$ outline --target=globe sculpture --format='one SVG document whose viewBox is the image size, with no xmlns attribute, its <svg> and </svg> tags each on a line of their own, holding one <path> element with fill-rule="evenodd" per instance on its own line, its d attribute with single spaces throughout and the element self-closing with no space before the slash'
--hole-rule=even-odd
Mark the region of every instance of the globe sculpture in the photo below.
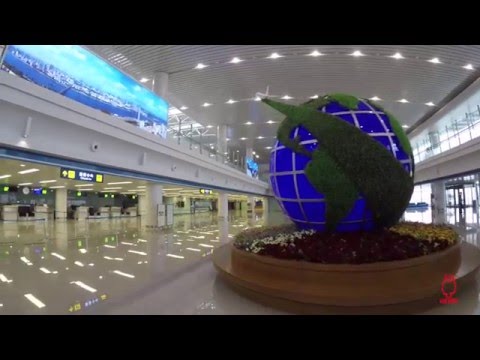
<svg viewBox="0 0 480 360">
<path fill-rule="evenodd" d="M 310 228 L 319 231 L 336 231 L 340 232 L 366 230 L 392 226 L 397 223 L 408 205 L 413 189 L 414 162 L 410 143 L 399 122 L 376 103 L 345 94 L 330 94 L 297 106 L 277 102 L 267 98 L 262 101 L 287 116 L 278 129 L 277 140 L 270 157 L 270 182 L 275 196 L 281 208 L 298 227 L 304 229 Z"/>
</svg>

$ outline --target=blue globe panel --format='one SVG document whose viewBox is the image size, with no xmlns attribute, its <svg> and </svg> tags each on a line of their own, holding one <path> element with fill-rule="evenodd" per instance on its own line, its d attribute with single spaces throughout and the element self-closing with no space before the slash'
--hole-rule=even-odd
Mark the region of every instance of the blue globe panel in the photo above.
<svg viewBox="0 0 480 360">
<path fill-rule="evenodd" d="M 323 112 L 331 114 L 335 114 L 341 112 L 349 112 L 351 111 L 347 108 L 335 102 L 331 102 L 325 106 L 325 111 L 324 109 Z M 317 109 L 321 111 L 322 111 L 322 109 Z"/>
<path fill-rule="evenodd" d="M 298 202 L 295 202 L 283 201 L 283 204 L 284 208 L 288 215 L 293 221 L 298 220 L 303 220 L 303 216 Z"/>
<path fill-rule="evenodd" d="M 287 148 L 282 148 L 284 149 L 276 150 L 276 156 L 277 158 L 275 164 L 275 173 L 286 172 L 290 172 L 293 170 L 292 161 L 292 152 L 291 150 Z M 275 153 L 273 153 L 272 156 L 275 157 Z"/>
<path fill-rule="evenodd" d="M 359 220 L 366 221 L 373 219 L 373 215 L 370 210 L 368 210 L 365 199 L 361 198 L 360 198 L 355 202 L 354 206 L 350 212 L 345 218 L 340 221 L 343 222 L 347 222 Z"/>
<path fill-rule="evenodd" d="M 320 193 L 313 187 L 308 179 L 305 174 L 297 174 L 296 177 L 299 194 L 299 198 L 302 199 L 323 199 L 324 195 Z"/>
<path fill-rule="evenodd" d="M 372 111 L 371 107 L 365 102 L 364 101 L 360 101 L 358 105 L 358 110 L 356 111 Z M 378 110 L 379 112 L 381 111 L 379 110 Z M 376 108 L 375 110 L 377 110 Z"/>
<path fill-rule="evenodd" d="M 386 132 L 385 128 L 380 120 L 376 114 L 372 113 L 364 113 L 360 114 L 357 114 L 357 119 L 359 124 L 362 131 L 368 133 L 384 133 Z"/>
<path fill-rule="evenodd" d="M 302 205 L 303 208 L 308 221 L 310 222 L 314 222 L 321 223 L 325 222 L 325 208 L 326 206 L 325 202 L 303 202 Z"/>
<path fill-rule="evenodd" d="M 286 199 L 297 199 L 297 196 L 295 188 L 294 179 L 292 175 L 283 175 L 279 176 L 276 176 L 276 180 L 279 191 L 279 194 L 281 198 Z"/>
<path fill-rule="evenodd" d="M 395 158 L 396 156 L 397 160 L 409 160 L 409 157 L 407 153 L 405 152 L 398 139 L 395 135 L 394 137 L 391 137 L 392 142 L 393 142 L 398 150 L 397 152 L 396 150 Z"/>
<path fill-rule="evenodd" d="M 355 124 L 354 117 L 350 114 L 341 114 L 336 116 L 338 117 L 352 125 L 355 126 Z"/>
<path fill-rule="evenodd" d="M 385 147 L 385 148 L 393 154 L 394 154 L 389 137 L 387 136 L 371 136 L 371 138 L 375 140 Z"/>
<path fill-rule="evenodd" d="M 297 136 L 298 136 L 303 140 L 314 139 L 311 133 L 308 132 L 304 127 L 300 126 L 299 125 Z M 295 131 L 292 132 L 295 133 Z"/>
<path fill-rule="evenodd" d="M 304 155 L 300 154 L 295 154 L 295 170 L 298 171 L 303 171 L 308 163 L 309 163 L 311 159 L 308 157 Z"/>
</svg>

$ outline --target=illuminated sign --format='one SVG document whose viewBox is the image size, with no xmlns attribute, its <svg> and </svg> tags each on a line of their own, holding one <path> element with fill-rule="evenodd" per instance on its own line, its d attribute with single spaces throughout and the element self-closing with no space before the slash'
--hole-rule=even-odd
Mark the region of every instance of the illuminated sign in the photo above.
<svg viewBox="0 0 480 360">
<path fill-rule="evenodd" d="M 200 189 L 200 194 L 208 195 L 213 194 L 213 190 L 209 189 Z"/>
<path fill-rule="evenodd" d="M 88 171 L 80 170 L 65 168 L 61 168 L 60 172 L 60 176 L 67 179 L 74 180 L 93 182 L 99 183 L 103 183 L 104 175 L 102 174 Z"/>
<path fill-rule="evenodd" d="M 3 189 L 4 192 L 8 192 L 9 190 L 9 186 L 4 186 Z"/>
<path fill-rule="evenodd" d="M 45 195 L 47 194 L 47 190 L 46 189 L 42 189 L 42 194 Z"/>
</svg>

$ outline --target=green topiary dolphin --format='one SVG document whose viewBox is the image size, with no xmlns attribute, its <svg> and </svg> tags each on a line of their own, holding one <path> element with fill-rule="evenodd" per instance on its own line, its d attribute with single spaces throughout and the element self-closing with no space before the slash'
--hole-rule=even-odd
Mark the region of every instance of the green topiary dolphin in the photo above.
<svg viewBox="0 0 480 360">
<path fill-rule="evenodd" d="M 311 158 L 305 169 L 305 174 L 316 190 L 324 194 L 326 202 L 326 225 L 328 230 L 334 230 L 341 219 L 347 215 L 360 195 L 364 197 L 368 208 L 372 211 L 376 225 L 380 227 L 389 227 L 397 223 L 408 205 L 414 188 L 413 178 L 386 148 L 356 127 L 335 116 L 316 110 L 333 101 L 349 109 L 354 110 L 358 108 L 359 98 L 346 94 L 331 94 L 297 106 L 277 102 L 267 98 L 261 101 L 287 116 L 278 129 L 277 138 L 285 146 L 295 152 Z M 319 146 L 312 153 L 302 146 L 299 138 L 290 139 L 291 132 L 298 126 L 302 126 L 317 139 Z M 385 112 L 389 119 L 393 130 L 405 152 L 413 159 L 412 150 L 408 139 L 401 126 L 395 118 Z M 370 103 L 374 107 L 379 107 Z"/>
</svg>

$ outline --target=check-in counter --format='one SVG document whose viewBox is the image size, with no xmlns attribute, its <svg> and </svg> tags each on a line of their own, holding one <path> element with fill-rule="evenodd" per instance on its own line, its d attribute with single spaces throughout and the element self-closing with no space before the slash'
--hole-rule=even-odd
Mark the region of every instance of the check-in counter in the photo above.
<svg viewBox="0 0 480 360">
<path fill-rule="evenodd" d="M 18 205 L 2 205 L 0 208 L 0 216 L 1 220 L 10 221 L 18 221 Z"/>
<path fill-rule="evenodd" d="M 36 206 L 35 207 L 35 219 L 38 220 L 48 220 L 48 214 L 49 210 L 48 206 L 42 205 L 38 205 Z"/>
<path fill-rule="evenodd" d="M 112 206 L 111 208 L 110 206 L 110 218 L 119 217 L 121 216 L 121 207 L 116 207 Z"/>
<path fill-rule="evenodd" d="M 100 207 L 98 210 L 98 216 L 103 218 L 104 217 L 110 217 L 110 207 Z"/>
<path fill-rule="evenodd" d="M 136 217 L 137 215 L 137 208 L 135 207 L 130 207 L 126 209 L 125 208 L 124 215 L 127 216 L 132 217 Z"/>
<path fill-rule="evenodd" d="M 78 207 L 77 207 L 74 214 L 74 218 L 77 220 L 86 220 L 89 215 L 89 207 L 84 206 L 80 206 Z"/>
</svg>

